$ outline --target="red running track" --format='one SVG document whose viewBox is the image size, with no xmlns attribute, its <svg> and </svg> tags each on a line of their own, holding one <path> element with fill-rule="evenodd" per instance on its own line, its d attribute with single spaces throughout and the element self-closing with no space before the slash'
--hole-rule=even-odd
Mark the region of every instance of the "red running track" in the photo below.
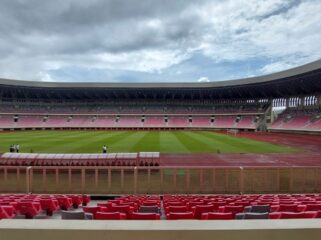
<svg viewBox="0 0 321 240">
<path fill-rule="evenodd" d="M 321 166 L 321 135 L 315 135 L 292 134 L 286 133 L 259 133 L 249 132 L 247 133 L 240 133 L 237 137 L 242 137 L 284 145 L 303 149 L 303 151 L 299 153 L 283 153 L 261 154 L 162 154 L 160 164 L 162 166 L 186 166 L 209 167 L 261 167 L 302 166 L 310 167 L 315 166 Z"/>
</svg>

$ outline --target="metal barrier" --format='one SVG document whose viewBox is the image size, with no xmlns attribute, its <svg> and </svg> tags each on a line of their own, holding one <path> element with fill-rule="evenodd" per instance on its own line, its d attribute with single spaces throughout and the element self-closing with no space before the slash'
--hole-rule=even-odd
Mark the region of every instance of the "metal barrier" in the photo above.
<svg viewBox="0 0 321 240">
<path fill-rule="evenodd" d="M 88 166 L 84 167 L 80 166 L 67 167 L 59 166 L 31 166 L 27 167 L 15 166 L 0 166 L 0 192 L 35 193 L 81 193 L 104 194 L 162 194 L 166 193 L 181 194 L 240 194 L 271 193 L 282 192 L 286 193 L 303 192 L 320 192 L 321 188 L 321 167 L 204 167 L 110 167 Z"/>
</svg>

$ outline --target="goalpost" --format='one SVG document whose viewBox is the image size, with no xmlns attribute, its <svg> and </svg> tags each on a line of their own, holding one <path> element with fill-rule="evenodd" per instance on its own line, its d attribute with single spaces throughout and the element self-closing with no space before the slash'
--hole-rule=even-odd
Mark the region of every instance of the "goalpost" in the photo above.
<svg viewBox="0 0 321 240">
<path fill-rule="evenodd" d="M 226 132 L 227 135 L 231 135 L 236 136 L 238 134 L 239 130 L 237 129 L 227 129 Z"/>
</svg>

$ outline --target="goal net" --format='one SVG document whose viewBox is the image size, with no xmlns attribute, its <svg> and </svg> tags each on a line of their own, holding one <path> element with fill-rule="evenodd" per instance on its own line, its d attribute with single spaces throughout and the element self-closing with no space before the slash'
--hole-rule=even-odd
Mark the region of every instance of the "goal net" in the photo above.
<svg viewBox="0 0 321 240">
<path fill-rule="evenodd" d="M 238 134 L 239 130 L 237 129 L 228 129 L 226 130 L 227 132 L 226 131 L 227 135 L 231 135 L 236 136 Z"/>
</svg>

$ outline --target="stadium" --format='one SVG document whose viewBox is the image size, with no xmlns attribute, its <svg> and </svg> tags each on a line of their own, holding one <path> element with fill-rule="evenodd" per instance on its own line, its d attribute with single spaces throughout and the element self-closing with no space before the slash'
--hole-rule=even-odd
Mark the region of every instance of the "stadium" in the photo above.
<svg viewBox="0 0 321 240">
<path fill-rule="evenodd" d="M 159 197 L 146 197 L 151 194 L 162 195 L 165 205 L 165 196 L 170 205 L 177 194 L 189 194 L 197 199 L 199 194 L 218 194 L 222 197 L 234 194 L 265 197 L 261 194 L 276 194 L 289 205 L 293 204 L 293 198 L 301 198 L 309 204 L 314 204 L 320 191 L 321 123 L 320 113 L 321 73 L 321 60 L 293 69 L 261 77 L 214 83 L 180 84 L 104 84 L 44 83 L 1 79 L 1 86 L 1 152 L 1 192 L 32 193 L 34 197 L 40 194 L 92 194 L 93 199 L 104 196 L 122 199 L 121 195 L 132 195 L 159 204 Z M 20 143 L 19 153 L 9 153 L 9 144 Z M 275 107 L 286 107 L 278 116 L 271 110 Z M 108 154 L 100 153 L 102 144 L 108 145 Z M 3 195 L 1 200 L 5 203 L 13 195 Z M 30 216 L 37 217 L 40 211 L 34 211 Z"/>
<path fill-rule="evenodd" d="M 150 2 L 145 0 L 135 6 L 128 1 L 82 1 L 78 3 L 69 0 L 55 5 L 18 3 L 11 8 L 9 3 L 4 4 L 6 11 L 0 10 L 0 28 L 7 33 L 0 42 L 0 114 L 0 239 L 89 239 L 206 239 L 312 239 L 320 239 L 321 232 L 321 62 L 318 50 L 318 31 L 309 34 L 308 26 L 317 26 L 308 21 L 307 12 L 318 11 L 318 4 L 309 10 L 301 9 L 306 3 L 259 4 L 253 10 L 251 2 L 242 11 L 244 2 L 233 3 L 185 3 L 178 1 Z M 280 36 L 269 29 L 274 24 L 285 32 L 304 29 L 294 36 L 288 33 L 285 44 L 280 44 Z M 300 16 L 299 11 L 303 11 L 306 21 L 291 22 L 292 18 Z M 292 38 L 296 40 L 295 51 L 291 52 Z M 220 13 L 225 8 L 229 10 L 223 18 Z M 282 28 L 282 21 L 293 24 Z M 244 40 L 255 34 L 252 42 Z M 262 29 L 274 38 L 267 38 Z M 257 47 L 264 42 L 266 48 Z M 269 22 L 275 18 L 278 24 Z"/>
</svg>

